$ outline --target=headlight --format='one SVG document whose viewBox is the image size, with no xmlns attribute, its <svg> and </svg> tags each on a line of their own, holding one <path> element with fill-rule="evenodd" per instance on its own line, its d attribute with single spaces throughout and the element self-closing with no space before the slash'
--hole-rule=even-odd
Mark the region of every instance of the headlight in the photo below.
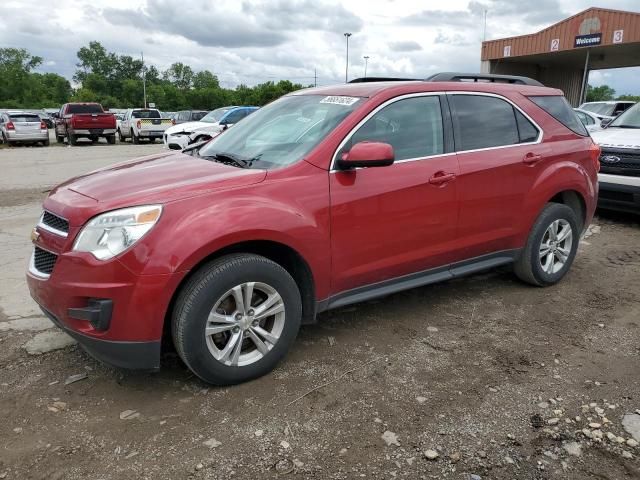
<svg viewBox="0 0 640 480">
<path fill-rule="evenodd" d="M 133 207 L 116 210 L 99 215 L 90 220 L 88 224 L 82 229 L 74 243 L 73 251 L 90 252 L 99 260 L 106 260 L 112 258 L 132 246 L 152 228 L 160 217 L 162 210 L 162 205 L 149 205 L 145 206 Z"/>
</svg>

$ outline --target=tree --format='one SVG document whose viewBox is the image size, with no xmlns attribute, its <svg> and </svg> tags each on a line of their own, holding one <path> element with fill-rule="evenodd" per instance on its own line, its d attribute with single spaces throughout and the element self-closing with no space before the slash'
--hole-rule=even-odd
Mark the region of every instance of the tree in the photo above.
<svg viewBox="0 0 640 480">
<path fill-rule="evenodd" d="M 178 88 L 184 90 L 189 89 L 192 85 L 194 73 L 191 67 L 180 62 L 178 62 L 171 65 L 168 70 L 164 74 L 164 79 L 169 81 L 174 84 Z"/>
<path fill-rule="evenodd" d="M 206 70 L 195 73 L 193 77 L 193 88 L 197 90 L 198 89 L 219 89 L 219 82 L 217 77 L 211 71 Z"/>
<path fill-rule="evenodd" d="M 617 96 L 617 100 L 622 100 L 629 101 L 640 102 L 640 95 L 635 95 L 625 94 L 618 97 Z"/>
<path fill-rule="evenodd" d="M 587 94 L 586 99 L 588 102 L 613 100 L 615 97 L 615 90 L 607 85 L 603 85 L 595 87 L 588 85 L 587 90 Z"/>
</svg>

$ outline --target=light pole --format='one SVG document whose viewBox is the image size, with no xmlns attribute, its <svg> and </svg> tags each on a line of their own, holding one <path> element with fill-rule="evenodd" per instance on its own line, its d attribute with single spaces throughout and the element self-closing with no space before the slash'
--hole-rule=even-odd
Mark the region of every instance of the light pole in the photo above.
<svg viewBox="0 0 640 480">
<path fill-rule="evenodd" d="M 364 78 L 368 77 L 367 76 L 367 69 L 368 61 L 370 57 L 368 56 L 364 56 L 365 63 L 364 70 Z"/>
<path fill-rule="evenodd" d="M 346 57 L 345 78 L 345 83 L 348 83 L 348 77 L 349 57 L 349 37 L 352 36 L 352 33 L 346 32 L 348 33 L 344 33 L 344 35 L 346 39 Z"/>
</svg>

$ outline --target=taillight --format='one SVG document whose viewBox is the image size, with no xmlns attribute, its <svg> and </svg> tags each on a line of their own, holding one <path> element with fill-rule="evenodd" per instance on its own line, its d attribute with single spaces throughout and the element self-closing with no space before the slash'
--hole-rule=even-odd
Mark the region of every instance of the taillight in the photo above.
<svg viewBox="0 0 640 480">
<path fill-rule="evenodd" d="M 48 129 L 48 128 L 45 122 L 43 121 L 41 121 L 40 128 L 44 130 Z"/>
<path fill-rule="evenodd" d="M 14 125 L 11 121 L 6 123 L 6 129 L 9 130 L 15 130 L 15 126 Z"/>
<path fill-rule="evenodd" d="M 171 119 L 171 123 L 174 127 L 176 124 L 176 123 L 175 119 Z"/>
<path fill-rule="evenodd" d="M 600 168 L 600 162 L 601 148 L 598 144 L 594 143 L 591 144 L 590 150 L 591 160 L 592 160 L 597 171 L 599 172 Z"/>
<path fill-rule="evenodd" d="M 140 129 L 141 129 L 141 122 L 139 119 L 136 124 L 137 128 Z"/>
</svg>

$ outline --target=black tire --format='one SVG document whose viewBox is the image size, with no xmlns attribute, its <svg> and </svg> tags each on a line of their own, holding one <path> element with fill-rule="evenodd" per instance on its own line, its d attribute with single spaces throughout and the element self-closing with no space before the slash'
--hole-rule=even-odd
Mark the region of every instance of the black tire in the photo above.
<svg viewBox="0 0 640 480">
<path fill-rule="evenodd" d="M 122 132 L 119 128 L 117 132 L 118 136 L 119 142 L 123 143 L 126 140 L 122 133 Z"/>
<path fill-rule="evenodd" d="M 116 142 L 116 138 L 115 134 L 111 135 L 106 136 L 107 143 L 111 145 L 114 145 Z"/>
<path fill-rule="evenodd" d="M 134 144 L 138 144 L 140 143 L 140 139 L 139 136 L 136 136 L 134 131 L 132 130 L 131 129 L 131 133 L 132 143 Z"/>
<path fill-rule="evenodd" d="M 285 269 L 276 263 L 264 257 L 252 254 L 235 254 L 222 257 L 207 264 L 198 270 L 183 288 L 177 298 L 172 314 L 172 335 L 177 352 L 187 366 L 199 377 L 206 382 L 217 385 L 229 385 L 241 383 L 261 376 L 271 371 L 286 354 L 293 342 L 300 327 L 302 311 L 300 292 L 294 280 Z M 236 366 L 226 365 L 214 357 L 208 346 L 204 331 L 208 317 L 216 303 L 231 289 L 247 282 L 261 282 L 273 288 L 280 296 L 284 304 L 284 323 L 279 338 L 268 352 L 256 361 L 245 366 Z M 242 348 L 256 346 L 248 338 Z"/>
<path fill-rule="evenodd" d="M 156 138 L 154 137 L 150 137 L 149 139 L 149 143 L 154 144 L 156 142 Z"/>
<path fill-rule="evenodd" d="M 67 138 L 69 145 L 75 146 L 76 144 L 77 146 L 77 137 L 74 135 L 68 132 L 67 133 Z"/>
<path fill-rule="evenodd" d="M 42 145 L 46 147 L 50 146 L 50 141 L 51 140 L 47 139 L 46 140 L 42 142 Z"/>
<path fill-rule="evenodd" d="M 62 136 L 58 136 L 56 133 L 56 142 L 59 143 L 64 143 L 64 137 Z"/>
<path fill-rule="evenodd" d="M 514 270 L 517 276 L 523 281 L 530 284 L 543 287 L 553 285 L 560 281 L 570 269 L 577 251 L 580 236 L 579 221 L 573 209 L 563 204 L 555 203 L 548 203 L 538 217 L 532 228 L 526 245 L 520 256 L 515 263 Z M 571 230 L 571 246 L 567 249 L 569 252 L 563 265 L 559 266 L 557 271 L 545 271 L 542 264 L 541 251 L 543 241 L 548 240 L 547 230 L 555 221 L 567 222 Z M 544 262 L 552 265 L 555 257 L 551 256 L 551 262 Z M 561 245 L 566 246 L 566 242 Z M 556 265 L 560 264 L 559 260 Z"/>
</svg>

